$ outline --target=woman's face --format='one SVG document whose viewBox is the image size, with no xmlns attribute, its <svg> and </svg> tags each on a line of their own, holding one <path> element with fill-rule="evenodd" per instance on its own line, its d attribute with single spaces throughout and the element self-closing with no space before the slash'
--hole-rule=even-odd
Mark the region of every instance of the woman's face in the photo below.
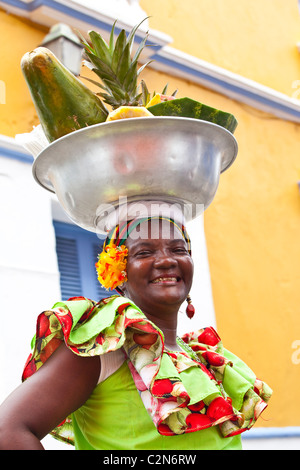
<svg viewBox="0 0 300 470">
<path fill-rule="evenodd" d="M 128 248 L 127 275 L 128 280 L 125 285 L 125 295 L 132 299 L 145 313 L 153 314 L 157 311 L 173 311 L 177 313 L 180 306 L 189 293 L 192 284 L 193 272 L 193 262 L 187 248 L 187 244 L 178 229 L 168 222 L 154 219 L 149 222 L 145 222 L 139 225 L 136 230 L 128 239 L 126 243 Z"/>
</svg>

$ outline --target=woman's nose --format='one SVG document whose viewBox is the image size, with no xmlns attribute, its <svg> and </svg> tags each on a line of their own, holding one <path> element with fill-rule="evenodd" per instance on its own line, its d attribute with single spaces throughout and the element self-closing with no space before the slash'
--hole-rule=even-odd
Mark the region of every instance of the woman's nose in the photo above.
<svg viewBox="0 0 300 470">
<path fill-rule="evenodd" d="M 155 259 L 153 265 L 154 267 L 159 268 L 157 267 L 164 268 L 168 268 L 171 266 L 175 266 L 177 263 L 176 259 L 170 255 L 171 254 L 165 251 L 161 251 L 157 253 L 156 254 Z"/>
</svg>

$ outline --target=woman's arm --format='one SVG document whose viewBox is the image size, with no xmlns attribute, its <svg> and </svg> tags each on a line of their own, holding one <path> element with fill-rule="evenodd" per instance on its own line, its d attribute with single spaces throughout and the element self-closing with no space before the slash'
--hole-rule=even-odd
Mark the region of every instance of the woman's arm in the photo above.
<svg viewBox="0 0 300 470">
<path fill-rule="evenodd" d="M 39 450 L 44 448 L 40 442 L 49 432 L 69 415 L 85 403 L 97 384 L 100 372 L 100 361 L 99 356 L 93 357 L 85 357 L 77 356 L 63 344 L 53 354 L 42 367 L 15 390 L 3 403 L 0 407 L 0 450 Z"/>
</svg>

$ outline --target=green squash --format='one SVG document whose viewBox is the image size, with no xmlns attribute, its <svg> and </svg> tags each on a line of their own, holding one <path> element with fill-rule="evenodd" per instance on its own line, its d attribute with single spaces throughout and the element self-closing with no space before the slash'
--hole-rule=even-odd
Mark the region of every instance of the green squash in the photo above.
<svg viewBox="0 0 300 470">
<path fill-rule="evenodd" d="M 34 50 L 25 54 L 21 61 L 21 68 L 28 86 L 42 127 L 49 141 L 51 142 L 67 134 L 82 128 L 105 121 L 107 117 L 108 112 L 100 99 L 66 68 L 51 51 L 43 47 L 39 47 Z"/>
</svg>

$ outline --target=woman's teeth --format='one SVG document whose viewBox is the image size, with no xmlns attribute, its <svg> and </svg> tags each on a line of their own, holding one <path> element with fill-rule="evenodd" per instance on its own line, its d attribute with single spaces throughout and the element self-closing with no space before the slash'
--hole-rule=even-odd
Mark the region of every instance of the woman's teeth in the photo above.
<svg viewBox="0 0 300 470">
<path fill-rule="evenodd" d="M 167 282 L 177 282 L 177 278 L 175 277 L 161 277 L 156 279 L 150 282 L 153 282 L 151 283 Z"/>
</svg>

